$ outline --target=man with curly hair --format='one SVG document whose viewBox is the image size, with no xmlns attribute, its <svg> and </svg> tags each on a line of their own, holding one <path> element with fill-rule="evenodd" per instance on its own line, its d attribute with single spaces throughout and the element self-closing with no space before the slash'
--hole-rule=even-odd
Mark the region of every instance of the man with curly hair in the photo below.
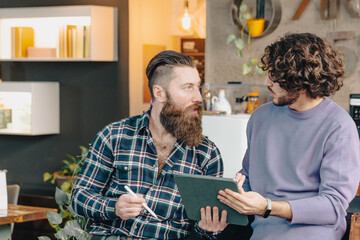
<svg viewBox="0 0 360 240">
<path fill-rule="evenodd" d="M 241 213 L 255 216 L 252 239 L 341 239 L 346 229 L 346 210 L 355 195 L 360 180 L 360 152 L 359 137 L 354 123 L 347 112 L 328 98 L 341 88 L 344 75 L 343 64 L 336 50 L 322 38 L 309 33 L 287 35 L 265 48 L 265 52 L 261 59 L 263 69 L 268 72 L 265 82 L 273 99 L 272 103 L 265 104 L 253 113 L 248 123 L 247 132 L 248 147 L 243 162 L 243 167 L 236 177 L 239 184 L 239 194 L 229 190 L 220 191 L 218 199 Z"/>
</svg>

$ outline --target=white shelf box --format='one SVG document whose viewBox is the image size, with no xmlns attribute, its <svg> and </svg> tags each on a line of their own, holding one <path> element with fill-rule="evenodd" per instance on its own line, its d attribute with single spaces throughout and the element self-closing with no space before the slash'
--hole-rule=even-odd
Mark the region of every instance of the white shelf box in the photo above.
<svg viewBox="0 0 360 240">
<path fill-rule="evenodd" d="M 60 109 L 59 86 L 59 82 L 1 82 L 0 87 L 0 134 L 11 135 L 37 135 L 60 134 Z M 7 117 L 3 117 L 6 116 L 3 112 L 7 112 Z"/>
<path fill-rule="evenodd" d="M 10 8 L 0 8 L 0 61 L 118 61 L 118 43 L 117 39 L 118 33 L 118 25 L 117 8 L 104 6 L 84 5 L 78 6 L 60 6 L 38 7 Z M 65 25 L 81 25 L 90 26 L 90 57 L 86 58 L 59 58 L 59 37 L 60 27 Z M 57 48 L 57 58 L 12 58 L 11 53 L 12 46 L 11 39 L 11 27 L 32 27 L 34 30 L 34 46 L 41 48 Z"/>
</svg>

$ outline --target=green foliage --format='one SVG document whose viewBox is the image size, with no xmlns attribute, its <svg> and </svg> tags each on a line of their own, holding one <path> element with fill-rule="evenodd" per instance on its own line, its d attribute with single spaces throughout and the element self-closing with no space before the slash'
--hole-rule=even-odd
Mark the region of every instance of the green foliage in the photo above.
<svg viewBox="0 0 360 240">
<path fill-rule="evenodd" d="M 50 224 L 56 231 L 54 235 L 56 239 L 61 240 L 86 240 L 90 239 L 90 235 L 87 231 L 90 224 L 90 220 L 76 214 L 71 207 L 70 202 L 70 194 L 63 191 L 56 187 L 55 198 L 56 203 L 59 205 L 60 212 L 58 213 L 50 211 L 47 212 L 47 217 Z M 37 238 L 40 240 L 50 240 L 50 238 L 46 236 L 42 236 Z"/>
<path fill-rule="evenodd" d="M 247 39 L 245 39 L 244 32 L 247 20 L 251 19 L 251 15 L 246 4 L 245 5 L 244 3 L 240 5 L 239 10 L 239 19 L 241 23 L 242 27 L 241 34 L 239 38 L 237 38 L 235 34 L 232 34 L 228 36 L 227 41 L 226 41 L 228 46 L 229 45 L 233 44 L 236 48 L 236 54 L 241 57 L 243 57 L 244 56 L 243 51 L 247 44 L 247 50 L 248 62 L 243 63 L 242 74 L 244 75 L 248 75 L 252 76 L 254 72 L 254 71 L 260 74 L 265 74 L 266 72 L 261 69 L 258 65 L 258 60 L 255 58 L 251 56 L 251 47 L 250 49 L 251 43 L 251 39 L 250 34 L 247 35 Z"/>
<path fill-rule="evenodd" d="M 83 146 L 79 146 L 81 153 L 77 156 L 73 156 L 69 154 L 66 154 L 66 155 L 68 159 L 61 161 L 65 164 L 64 165 L 60 170 L 52 173 L 46 172 L 43 175 L 43 181 L 46 182 L 50 180 L 51 183 L 54 184 L 56 179 L 60 176 L 66 176 L 70 177 L 63 181 L 60 187 L 64 192 L 66 192 L 70 193 L 70 191 L 72 187 L 72 177 L 77 176 L 79 173 L 84 161 L 83 161 L 86 157 L 88 150 L 87 148 Z"/>
</svg>

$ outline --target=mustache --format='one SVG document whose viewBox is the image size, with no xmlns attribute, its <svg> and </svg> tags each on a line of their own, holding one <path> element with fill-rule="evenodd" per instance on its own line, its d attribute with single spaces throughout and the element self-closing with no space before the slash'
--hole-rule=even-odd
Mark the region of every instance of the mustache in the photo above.
<svg viewBox="0 0 360 240">
<path fill-rule="evenodd" d="M 202 112 L 202 104 L 199 102 L 197 102 L 189 106 L 184 110 L 187 111 L 191 111 L 195 110 L 199 112 Z"/>
</svg>

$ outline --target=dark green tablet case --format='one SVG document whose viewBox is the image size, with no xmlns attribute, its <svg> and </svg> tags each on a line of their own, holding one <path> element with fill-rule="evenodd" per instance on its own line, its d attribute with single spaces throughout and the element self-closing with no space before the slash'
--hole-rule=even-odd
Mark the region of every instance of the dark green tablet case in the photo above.
<svg viewBox="0 0 360 240">
<path fill-rule="evenodd" d="M 200 220 L 201 216 L 200 209 L 203 207 L 210 206 L 212 207 L 217 206 L 219 209 L 220 215 L 222 210 L 227 210 L 227 223 L 239 225 L 248 225 L 248 219 L 247 215 L 241 214 L 224 204 L 220 202 L 217 198 L 219 190 L 224 190 L 227 188 L 232 190 L 238 192 L 237 184 L 235 179 L 206 176 L 201 175 L 179 174 L 174 174 L 174 179 L 179 191 L 183 201 L 187 215 L 191 219 L 196 220 Z"/>
</svg>

